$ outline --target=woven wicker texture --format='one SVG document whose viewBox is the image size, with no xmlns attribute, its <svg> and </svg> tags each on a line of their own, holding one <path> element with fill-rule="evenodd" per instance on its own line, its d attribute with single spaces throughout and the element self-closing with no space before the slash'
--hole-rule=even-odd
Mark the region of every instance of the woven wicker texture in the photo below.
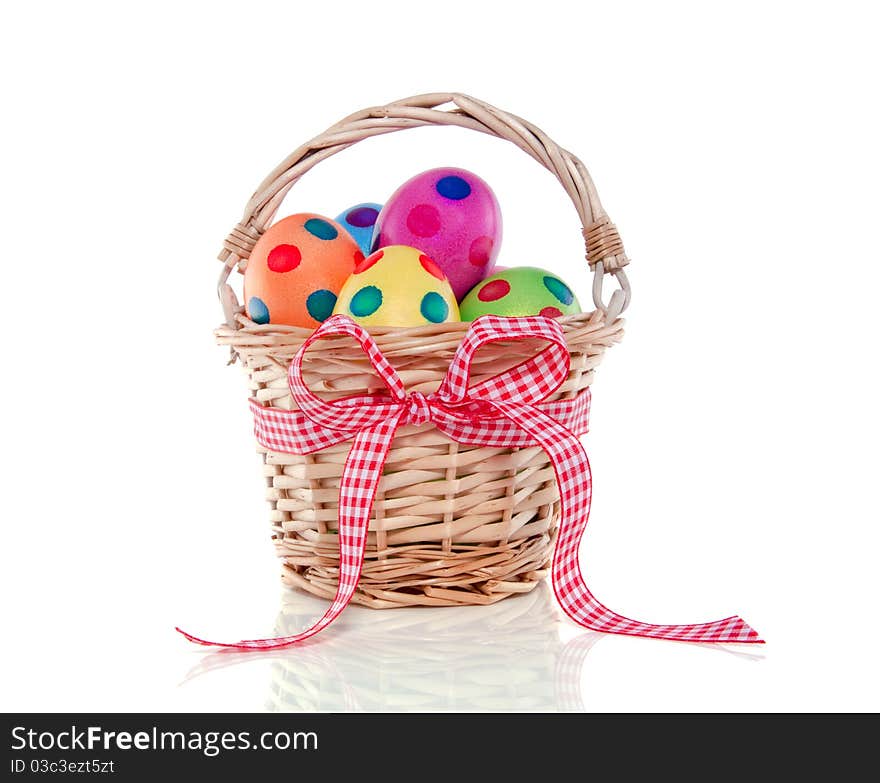
<svg viewBox="0 0 880 783">
<path fill-rule="evenodd" d="M 558 511 L 558 494 L 550 461 L 540 448 L 504 449 L 458 445 L 430 425 L 401 427 L 391 448 L 373 507 L 366 557 L 355 602 L 377 609 L 413 605 L 443 606 L 493 603 L 511 594 L 531 591 L 548 572 Z M 287 365 L 309 332 L 301 328 L 257 324 L 247 318 L 227 281 L 232 270 L 243 271 L 248 255 L 292 185 L 316 163 L 364 138 L 401 129 L 433 124 L 467 127 L 512 141 L 556 175 L 574 203 L 583 227 L 588 261 L 594 270 L 596 312 L 560 318 L 571 354 L 571 372 L 555 397 L 572 397 L 585 391 L 605 349 L 622 337 L 623 322 L 617 316 L 629 301 L 629 287 L 623 268 L 628 262 L 615 228 L 605 214 L 585 166 L 530 123 L 467 96 L 446 94 L 420 96 L 353 114 L 297 150 L 269 175 L 248 203 L 244 217 L 224 243 L 219 291 L 226 321 L 216 332 L 219 343 L 229 345 L 248 375 L 250 392 L 260 403 L 286 409 L 294 408 L 287 384 Z M 332 600 L 338 579 L 337 497 L 348 443 L 306 456 L 262 450 L 272 531 L 287 584 Z M 395 367 L 410 391 L 435 391 L 468 324 L 454 323 L 412 328 L 386 328 L 371 330 L 381 350 Z M 350 341 L 320 341 L 306 356 L 302 375 L 314 391 L 329 398 L 379 391 L 381 386 L 360 350 Z M 525 342 L 492 344 L 475 357 L 473 383 L 521 362 L 542 346 Z M 611 273 L 620 284 L 607 305 L 602 304 L 602 278 Z"/>
</svg>

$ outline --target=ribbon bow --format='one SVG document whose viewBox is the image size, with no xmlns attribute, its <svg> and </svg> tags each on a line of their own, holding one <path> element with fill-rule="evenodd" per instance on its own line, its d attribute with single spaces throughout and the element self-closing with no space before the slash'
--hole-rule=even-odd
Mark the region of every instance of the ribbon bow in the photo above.
<svg viewBox="0 0 880 783">
<path fill-rule="evenodd" d="M 560 516 L 551 577 L 555 595 L 566 614 L 578 624 L 595 631 L 694 642 L 762 642 L 757 633 L 737 615 L 711 623 L 684 625 L 658 625 L 631 620 L 608 609 L 593 596 L 583 580 L 578 561 L 579 545 L 589 517 L 592 485 L 589 461 L 579 436 L 587 431 L 590 399 L 589 389 L 569 400 L 547 401 L 568 376 L 570 357 L 562 330 L 554 320 L 542 317 L 502 318 L 487 315 L 474 321 L 458 348 L 438 390 L 432 394 L 408 393 L 401 379 L 366 330 L 344 315 L 332 316 L 302 344 L 291 363 L 287 379 L 299 411 L 268 408 L 251 399 L 256 438 L 266 449 L 306 455 L 350 439 L 353 443 L 342 473 L 339 497 L 340 572 L 337 593 L 326 613 L 311 627 L 293 636 L 220 644 L 195 637 L 177 628 L 187 639 L 199 644 L 248 650 L 285 647 L 307 639 L 328 626 L 348 604 L 358 584 L 365 551 L 370 513 L 387 454 L 398 427 L 406 423 L 419 425 L 430 421 L 450 438 L 464 444 L 493 447 L 541 446 L 551 459 L 560 493 Z M 321 400 L 308 389 L 302 377 L 303 356 L 315 341 L 331 335 L 349 335 L 357 341 L 388 390 L 388 394 L 360 395 L 332 401 Z M 477 384 L 470 386 L 471 364 L 477 350 L 490 342 L 538 338 L 549 345 L 527 361 Z"/>
</svg>

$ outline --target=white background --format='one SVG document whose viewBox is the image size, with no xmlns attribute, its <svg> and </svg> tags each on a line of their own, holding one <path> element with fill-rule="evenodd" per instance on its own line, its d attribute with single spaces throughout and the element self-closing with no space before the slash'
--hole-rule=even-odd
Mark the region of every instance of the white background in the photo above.
<svg viewBox="0 0 880 783">
<path fill-rule="evenodd" d="M 877 671 L 878 443 L 878 152 L 876 24 L 868 3 L 738 3 L 725 9 L 706 3 L 430 3 L 20 4 L 6 10 L 0 37 L 2 92 L 3 445 L 0 708 L 7 710 L 260 710 L 266 705 L 278 661 L 307 686 L 309 675 L 294 649 L 273 661 L 253 656 L 179 685 L 205 655 L 173 632 L 173 625 L 229 640 L 271 634 L 281 598 L 241 375 L 211 337 L 221 315 L 214 293 L 219 246 L 257 183 L 291 149 L 355 109 L 422 92 L 459 89 L 526 117 L 585 160 L 626 243 L 634 292 L 625 341 L 608 353 L 594 386 L 593 430 L 586 440 L 596 476 L 594 512 L 581 557 L 589 583 L 600 598 L 621 613 L 654 622 L 691 622 L 741 613 L 770 643 L 744 657 L 708 648 L 617 637 L 600 638 L 586 658 L 578 685 L 587 710 L 876 710 L 880 705 Z M 335 214 L 358 200 L 382 200 L 408 175 L 439 164 L 470 167 L 493 184 L 506 220 L 500 263 L 551 266 L 590 301 L 577 217 L 553 178 L 513 146 L 461 130 L 431 129 L 373 139 L 323 164 L 295 187 L 282 210 Z M 365 704 L 391 709 L 405 660 Z M 328 640 L 310 646 L 328 672 L 334 667 L 333 641 L 359 618 L 354 612 Z M 406 647 L 417 662 L 432 642 L 415 634 Z M 549 609 L 528 615 L 540 635 L 550 628 Z M 515 643 L 508 649 L 511 672 L 528 669 Z M 388 652 L 403 643 L 385 618 Z M 580 632 L 565 622 L 557 630 L 561 644 Z"/>
</svg>

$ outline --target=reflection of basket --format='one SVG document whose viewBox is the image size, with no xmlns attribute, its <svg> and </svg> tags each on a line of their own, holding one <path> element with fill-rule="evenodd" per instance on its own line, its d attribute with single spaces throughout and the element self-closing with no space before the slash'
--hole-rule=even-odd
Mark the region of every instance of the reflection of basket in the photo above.
<svg viewBox="0 0 880 783">
<path fill-rule="evenodd" d="M 558 512 L 558 492 L 548 456 L 538 447 L 516 449 L 467 446 L 452 441 L 430 424 L 401 427 L 391 447 L 373 507 L 366 556 L 354 602 L 377 608 L 413 605 L 491 604 L 512 593 L 529 592 L 547 572 Z M 628 301 L 629 289 L 622 267 L 627 263 L 618 235 L 605 214 L 584 165 L 527 122 L 463 95 L 428 95 L 352 115 L 296 151 L 261 184 L 247 206 L 245 216 L 224 244 L 220 292 L 227 323 L 216 332 L 221 343 L 228 345 L 247 371 L 252 395 L 263 405 L 286 409 L 294 407 L 287 384 L 287 366 L 309 332 L 300 328 L 257 324 L 247 318 L 226 281 L 233 268 L 243 272 L 247 257 L 292 185 L 316 163 L 361 139 L 405 128 L 429 125 L 454 125 L 509 139 L 552 172 L 569 194 L 584 227 L 588 259 L 593 268 L 595 312 L 560 318 L 571 356 L 571 372 L 554 398 L 572 398 L 586 392 L 603 351 L 623 335 L 619 314 Z M 348 442 L 307 457 L 262 449 L 274 537 L 287 583 L 326 598 L 335 596 L 338 574 L 337 498 Z M 377 345 L 396 368 L 410 391 L 435 391 L 468 324 L 451 323 L 423 327 L 374 330 Z M 347 344 L 324 340 L 308 352 L 302 374 L 311 387 L 331 398 L 375 392 L 381 387 L 362 352 Z M 475 359 L 472 376 L 475 383 L 534 354 L 535 344 L 512 342 L 488 346 Z M 621 284 L 606 308 L 602 303 L 602 278 L 610 272 Z M 451 102 L 452 110 L 435 108 Z"/>
<path fill-rule="evenodd" d="M 355 607 L 348 610 L 320 645 L 308 646 L 277 656 L 272 665 L 272 682 L 268 708 L 273 711 L 493 711 L 502 710 L 551 711 L 580 709 L 581 658 L 600 635 L 587 633 L 565 646 L 560 641 L 556 613 L 550 590 L 544 585 L 527 595 L 484 609 L 468 607 L 436 611 L 420 608 L 401 613 L 376 614 Z M 321 614 L 323 604 L 302 594 L 290 593 L 284 598 L 276 630 L 281 635 L 293 634 L 310 624 L 313 614 Z"/>
</svg>

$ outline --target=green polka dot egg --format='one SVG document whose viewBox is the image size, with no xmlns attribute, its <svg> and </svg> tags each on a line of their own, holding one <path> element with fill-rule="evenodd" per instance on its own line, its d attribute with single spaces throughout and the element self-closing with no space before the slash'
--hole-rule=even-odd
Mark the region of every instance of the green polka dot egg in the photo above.
<svg viewBox="0 0 880 783">
<path fill-rule="evenodd" d="M 554 274 L 546 270 L 535 267 L 514 267 L 498 272 L 482 281 L 469 291 L 460 304 L 460 313 L 462 321 L 472 321 L 481 316 L 489 314 L 508 317 L 535 316 L 557 317 L 581 312 L 580 306 L 570 287 Z"/>
<path fill-rule="evenodd" d="M 418 249 L 401 245 L 393 245 L 378 250 L 356 265 L 354 271 L 342 286 L 333 313 L 346 315 L 365 326 L 392 326 L 403 327 L 460 321 L 458 306 L 448 279 L 439 266 Z"/>
</svg>

